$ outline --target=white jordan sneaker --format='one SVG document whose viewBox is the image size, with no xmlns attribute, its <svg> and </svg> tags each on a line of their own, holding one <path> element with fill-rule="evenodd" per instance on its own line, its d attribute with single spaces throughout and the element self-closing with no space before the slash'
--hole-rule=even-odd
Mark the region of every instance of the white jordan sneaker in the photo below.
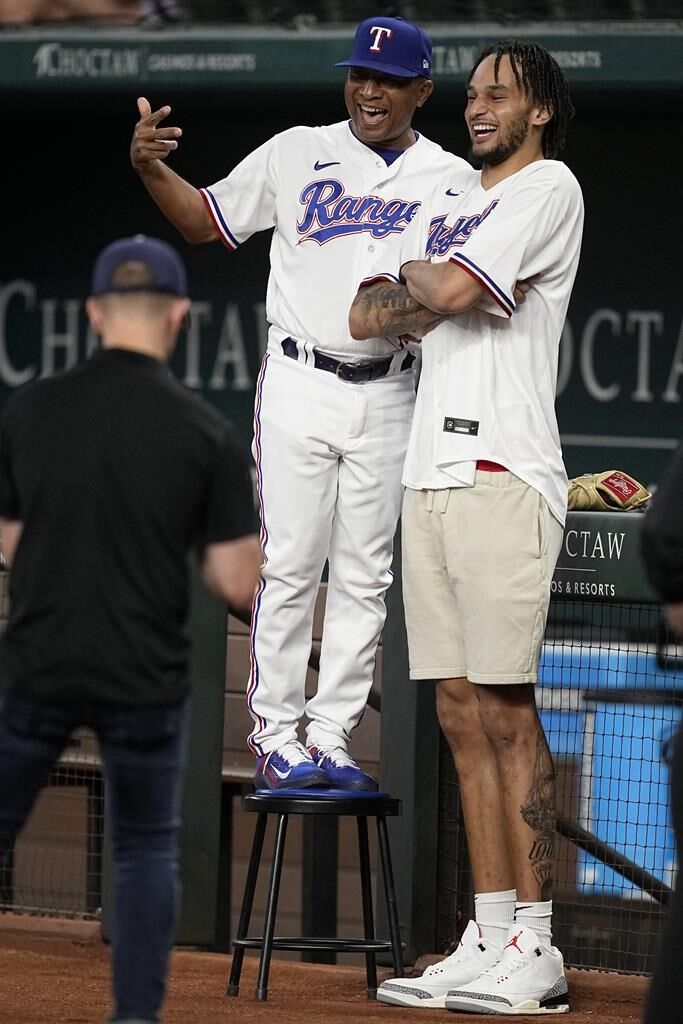
<svg viewBox="0 0 683 1024">
<path fill-rule="evenodd" d="M 469 983 L 501 957 L 501 949 L 482 937 L 476 921 L 470 920 L 454 953 L 437 963 L 426 968 L 421 976 L 414 978 L 393 978 L 382 983 L 377 992 L 377 999 L 389 1004 L 426 1008 L 444 1008 L 448 991 Z"/>
<path fill-rule="evenodd" d="M 451 988 L 446 997 L 445 1005 L 448 1010 L 483 1014 L 524 1015 L 561 1014 L 569 1011 L 568 989 L 564 971 L 562 954 L 554 947 L 547 949 L 540 944 L 538 937 L 531 929 L 518 927 L 510 931 L 508 940 L 497 963 L 489 967 L 470 983 Z"/>
</svg>

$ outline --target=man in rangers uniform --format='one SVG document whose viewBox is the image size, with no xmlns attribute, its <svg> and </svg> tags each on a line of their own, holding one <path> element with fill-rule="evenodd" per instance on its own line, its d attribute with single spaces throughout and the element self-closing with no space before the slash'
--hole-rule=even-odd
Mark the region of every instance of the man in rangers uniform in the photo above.
<svg viewBox="0 0 683 1024">
<path fill-rule="evenodd" d="M 391 580 L 392 545 L 402 497 L 401 475 L 414 399 L 413 355 L 399 326 L 358 343 L 349 335 L 348 312 L 358 281 L 394 259 L 389 256 L 435 182 L 447 172 L 455 182 L 472 174 L 471 167 L 413 130 L 412 117 L 431 95 L 431 41 L 418 27 L 399 18 L 375 17 L 362 22 L 356 33 L 344 91 L 350 120 L 323 127 L 295 127 L 272 138 L 244 159 L 225 179 L 198 191 L 162 162 L 177 147 L 181 129 L 160 126 L 171 110 L 167 105 L 153 112 L 146 98 L 137 100 L 140 115 L 131 146 L 132 163 L 157 205 L 190 243 L 220 240 L 233 251 L 255 231 L 273 229 L 267 297 L 268 345 L 257 382 L 253 450 L 256 464 L 264 562 L 262 583 L 253 605 L 248 703 L 255 725 L 248 744 L 257 758 L 256 786 L 272 788 L 330 785 L 360 790 L 377 788 L 347 753 L 347 743 L 364 710 L 372 681 L 376 648 L 385 618 L 384 594 Z M 306 703 L 304 686 L 316 596 L 326 560 L 330 562 L 317 694 Z M 418 323 L 423 330 L 442 318 L 426 309 Z M 296 737 L 304 711 L 309 719 L 305 747 Z"/>
<path fill-rule="evenodd" d="M 409 310 L 431 310 L 449 318 L 423 341 L 423 368 L 404 472 L 403 579 L 411 677 L 435 681 L 439 721 L 451 748 L 459 778 L 475 891 L 475 913 L 454 953 L 418 978 L 389 980 L 379 988 L 378 999 L 404 1005 L 498 1014 L 560 1013 L 569 1009 L 562 956 L 551 942 L 551 897 L 555 833 L 554 768 L 533 696 L 554 568 L 560 550 L 567 502 L 567 484 L 554 405 L 560 339 L 578 263 L 583 221 L 581 188 L 567 166 L 558 160 L 572 108 L 565 79 L 553 58 L 537 44 L 505 42 L 481 54 L 469 78 L 465 116 L 475 160 L 483 170 L 463 186 L 444 176 L 414 225 L 419 246 L 405 238 L 402 275 L 407 287 L 380 282 L 360 290 L 350 313 L 353 336 L 392 330 L 394 309 L 400 309 L 403 330 L 410 330 Z M 515 312 L 514 283 L 521 278 L 532 282 L 523 308 Z"/>
</svg>

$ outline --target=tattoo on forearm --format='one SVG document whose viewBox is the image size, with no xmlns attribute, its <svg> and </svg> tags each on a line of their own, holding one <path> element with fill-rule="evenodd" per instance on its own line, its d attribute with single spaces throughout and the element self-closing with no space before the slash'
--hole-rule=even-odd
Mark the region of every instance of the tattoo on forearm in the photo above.
<svg viewBox="0 0 683 1024">
<path fill-rule="evenodd" d="M 401 334 L 435 325 L 441 320 L 441 316 L 424 307 L 412 297 L 404 286 L 391 284 L 377 284 L 360 290 L 353 302 L 353 307 L 360 307 L 368 327 L 378 336 L 389 334 Z"/>
<path fill-rule="evenodd" d="M 549 900 L 552 895 L 552 889 L 556 828 L 555 789 L 555 772 L 551 756 L 543 732 L 538 732 L 533 778 L 526 803 L 520 807 L 521 816 L 535 835 L 528 855 L 534 875 L 541 889 L 541 900 Z"/>
</svg>

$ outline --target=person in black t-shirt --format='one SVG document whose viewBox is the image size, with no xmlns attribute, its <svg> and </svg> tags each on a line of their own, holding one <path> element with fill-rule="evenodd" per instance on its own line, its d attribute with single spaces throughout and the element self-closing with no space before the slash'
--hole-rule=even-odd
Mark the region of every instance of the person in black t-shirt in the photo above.
<svg viewBox="0 0 683 1024">
<path fill-rule="evenodd" d="M 644 519 L 641 533 L 642 553 L 650 581 L 664 603 L 665 614 L 672 631 L 683 641 L 683 443 L 658 488 Z M 645 1024 L 677 1024 L 681 1019 L 683 1000 L 683 974 L 680 963 L 683 940 L 683 877 L 679 871 L 676 888 L 661 937 L 644 1017 Z M 679 866 L 683 861 L 683 734 L 680 730 L 674 741 L 671 769 L 671 803 Z"/>
<path fill-rule="evenodd" d="M 82 367 L 29 385 L 8 402 L 0 423 L 0 525 L 4 555 L 11 567 L 9 620 L 0 649 L 0 857 L 8 851 L 74 728 L 89 726 L 98 738 L 107 783 L 116 875 L 113 936 L 114 1022 L 155 1023 L 163 1000 L 178 900 L 178 843 L 180 792 L 187 741 L 189 554 L 196 551 L 207 586 L 238 612 L 248 611 L 258 579 L 261 556 L 248 465 L 232 427 L 214 409 L 180 385 L 166 365 L 189 306 L 184 266 L 174 248 L 159 240 L 140 236 L 111 243 L 97 258 L 87 310 L 91 324 L 102 337 L 102 348 Z"/>
</svg>

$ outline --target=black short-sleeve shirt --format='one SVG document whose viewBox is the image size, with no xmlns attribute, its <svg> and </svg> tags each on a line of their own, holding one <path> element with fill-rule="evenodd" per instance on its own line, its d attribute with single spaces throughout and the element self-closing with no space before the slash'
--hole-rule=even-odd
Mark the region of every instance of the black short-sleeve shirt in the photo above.
<svg viewBox="0 0 683 1024">
<path fill-rule="evenodd" d="M 0 685 L 25 697 L 61 705 L 93 702 L 132 705 L 158 705 L 182 700 L 188 689 L 189 554 L 194 548 L 244 537 L 257 529 L 248 463 L 233 428 L 217 411 L 187 389 L 157 359 L 119 348 L 100 350 L 83 367 L 27 385 L 6 404 L 0 425 L 0 516 L 24 523 L 10 578 L 10 618 L 0 645 Z"/>
</svg>

